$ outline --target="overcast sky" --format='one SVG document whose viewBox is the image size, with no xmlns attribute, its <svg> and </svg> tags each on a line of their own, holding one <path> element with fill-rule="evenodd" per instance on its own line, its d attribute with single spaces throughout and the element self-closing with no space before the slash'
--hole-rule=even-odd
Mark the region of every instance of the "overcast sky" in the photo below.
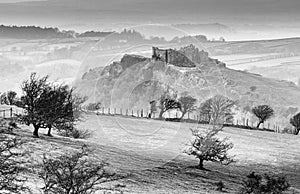
<svg viewBox="0 0 300 194">
<path fill-rule="evenodd" d="M 20 2 L 33 1 L 44 1 L 42 0 L 0 0 L 0 3 L 13 3 Z"/>
<path fill-rule="evenodd" d="M 187 23 L 221 23 L 233 27 L 243 26 L 246 28 L 253 26 L 256 28 L 267 30 L 271 28 L 278 27 L 280 31 L 293 32 L 296 28 L 297 34 L 300 26 L 300 0 L 54 0 L 44 1 L 32 0 L 25 2 L 27 0 L 0 0 L 0 23 L 5 24 L 27 25 L 56 26 L 66 29 L 83 30 L 89 29 L 104 30 L 113 30 L 128 25 L 134 25 L 154 23 L 170 24 Z M 257 32 L 261 34 L 266 32 Z M 20 3 L 12 3 L 18 1 Z"/>
</svg>

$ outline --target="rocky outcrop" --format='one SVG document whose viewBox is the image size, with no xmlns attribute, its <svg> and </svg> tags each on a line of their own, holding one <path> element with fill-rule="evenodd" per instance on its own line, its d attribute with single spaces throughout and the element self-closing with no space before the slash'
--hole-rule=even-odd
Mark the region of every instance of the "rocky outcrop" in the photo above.
<svg viewBox="0 0 300 194">
<path fill-rule="evenodd" d="M 226 67 L 226 64 L 222 62 L 218 61 L 220 60 L 210 58 L 208 52 L 207 52 L 203 50 L 200 51 L 199 49 L 192 44 L 190 45 L 182 48 L 178 51 L 182 53 L 192 61 L 197 64 L 200 65 L 205 65 L 210 66 L 215 65 L 218 67 Z"/>
<path fill-rule="evenodd" d="M 88 73 L 87 71 L 82 77 L 83 80 L 90 80 L 99 78 L 99 76 L 106 76 L 117 77 L 128 68 L 129 68 L 134 65 L 151 59 L 142 56 L 136 55 L 129 55 L 127 54 L 122 57 L 121 61 L 115 62 L 114 62 L 108 66 L 104 67 L 99 67 L 92 69 L 90 69 Z"/>
</svg>

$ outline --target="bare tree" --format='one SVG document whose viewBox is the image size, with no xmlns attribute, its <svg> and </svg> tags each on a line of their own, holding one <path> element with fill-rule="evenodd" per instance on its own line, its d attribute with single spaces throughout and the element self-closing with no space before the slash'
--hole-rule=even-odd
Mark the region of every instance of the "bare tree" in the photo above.
<svg viewBox="0 0 300 194">
<path fill-rule="evenodd" d="M 7 94 L 7 101 L 9 105 L 14 105 L 16 101 L 17 93 L 13 91 L 8 91 Z"/>
<path fill-rule="evenodd" d="M 115 180 L 119 178 L 116 174 L 107 172 L 105 168 L 108 164 L 104 162 L 95 160 L 89 159 L 88 155 L 88 151 L 84 145 L 81 151 L 71 154 L 65 154 L 60 156 L 56 158 L 50 158 L 44 155 L 42 167 L 42 171 L 39 176 L 43 179 L 45 186 L 42 188 L 46 194 L 54 194 L 58 193 L 63 194 L 91 194 L 98 190 L 102 189 L 98 187 L 103 183 Z"/>
<path fill-rule="evenodd" d="M 300 131 L 300 112 L 295 115 L 290 119 L 290 123 L 295 127 L 296 131 L 295 130 L 295 135 L 298 135 Z"/>
<path fill-rule="evenodd" d="M 44 106 L 43 107 L 39 107 L 39 112 L 41 117 L 46 125 L 48 129 L 48 136 L 51 136 L 51 130 L 53 126 L 59 126 L 73 119 L 73 103 L 71 99 L 72 99 L 73 89 L 69 89 L 69 87 L 65 85 L 61 85 L 59 86 L 55 86 L 49 87 L 43 91 L 43 92 L 40 97 L 43 101 Z"/>
<path fill-rule="evenodd" d="M 235 161 L 233 159 L 232 157 L 228 155 L 228 150 L 232 149 L 233 148 L 233 144 L 226 141 L 229 139 L 223 139 L 221 140 L 215 137 L 216 136 L 218 132 L 222 130 L 222 128 L 216 127 L 214 125 L 214 128 L 210 130 L 203 132 L 203 131 L 191 129 L 194 140 L 189 144 L 189 148 L 183 152 L 187 154 L 195 156 L 198 160 L 199 158 L 199 163 L 198 168 L 203 170 L 204 168 L 204 162 L 207 161 L 217 162 L 223 164 L 223 165 L 227 165 Z"/>
<path fill-rule="evenodd" d="M 8 104 L 7 94 L 6 93 L 2 93 L 0 96 L 0 104 Z"/>
<path fill-rule="evenodd" d="M 33 135 L 38 138 L 38 132 L 39 128 L 48 128 L 48 135 L 51 136 L 51 131 L 52 127 L 60 128 L 61 127 L 67 128 L 66 126 L 73 128 L 74 123 L 80 119 L 81 113 L 81 105 L 86 99 L 80 97 L 74 93 L 74 89 L 70 88 L 66 85 L 54 86 L 47 82 L 48 77 L 38 78 L 35 73 L 31 74 L 31 75 L 29 80 L 24 81 L 22 86 L 23 94 L 21 98 L 20 103 L 16 103 L 22 108 L 25 109 L 25 115 L 18 115 L 21 121 L 28 125 L 32 124 L 34 126 L 34 130 Z"/>
<path fill-rule="evenodd" d="M 154 99 L 153 101 L 150 101 L 150 112 L 148 116 L 148 118 L 151 118 L 152 117 L 152 113 L 153 115 L 156 111 L 157 113 L 157 103 Z"/>
<path fill-rule="evenodd" d="M 165 92 L 160 98 L 159 103 L 160 112 L 159 114 L 159 118 L 162 119 L 164 113 L 169 110 L 176 109 L 181 109 L 181 107 L 180 103 L 176 100 L 176 98 L 171 96 L 169 93 Z"/>
<path fill-rule="evenodd" d="M 32 124 L 34 128 L 33 136 L 38 137 L 38 130 L 41 128 L 45 128 L 47 127 L 47 123 L 45 123 L 40 111 L 42 110 L 41 108 L 46 106 L 44 99 L 40 96 L 46 91 L 44 90 L 48 90 L 50 86 L 48 82 L 47 83 L 48 78 L 47 76 L 41 78 L 37 77 L 36 73 L 32 73 L 29 79 L 23 82 L 21 87 L 23 92 L 23 96 L 22 96 L 18 105 L 25 110 L 25 115 L 18 115 L 19 119 L 23 122 L 28 125 Z"/>
<path fill-rule="evenodd" d="M 179 102 L 181 106 L 181 110 L 182 114 L 180 119 L 182 119 L 185 115 L 186 113 L 191 112 L 195 110 L 196 110 L 196 106 L 195 105 L 197 101 L 198 100 L 190 96 L 183 96 L 179 98 L 178 102 Z"/>
<path fill-rule="evenodd" d="M 257 106 L 252 109 L 252 112 L 257 118 L 258 116 L 259 122 L 257 126 L 258 129 L 262 123 L 263 123 L 274 115 L 274 110 L 268 105 L 260 105 L 258 106 Z"/>
<path fill-rule="evenodd" d="M 235 103 L 234 101 L 224 96 L 220 95 L 217 95 L 207 100 L 203 103 L 200 106 L 200 114 L 205 116 L 207 120 L 208 123 L 212 123 L 216 124 L 217 123 L 222 124 L 232 118 L 232 112 L 231 110 Z"/>
</svg>

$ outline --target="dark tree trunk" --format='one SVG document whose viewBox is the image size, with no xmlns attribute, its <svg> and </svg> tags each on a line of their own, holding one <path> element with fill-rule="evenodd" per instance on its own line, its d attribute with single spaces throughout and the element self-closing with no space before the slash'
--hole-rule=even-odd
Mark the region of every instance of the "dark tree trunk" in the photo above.
<svg viewBox="0 0 300 194">
<path fill-rule="evenodd" d="M 181 116 L 180 119 L 181 121 L 186 114 L 186 111 L 183 111 Z"/>
<path fill-rule="evenodd" d="M 47 136 L 48 136 L 52 137 L 51 132 L 52 126 L 50 126 L 52 125 L 48 126 L 48 131 Z"/>
<path fill-rule="evenodd" d="M 163 115 L 164 111 L 160 111 L 159 118 L 160 119 L 164 118 L 163 117 Z"/>
<path fill-rule="evenodd" d="M 295 135 L 299 135 L 300 129 L 300 128 L 298 129 L 297 130 L 296 128 Z"/>
<path fill-rule="evenodd" d="M 200 159 L 199 163 L 198 168 L 202 170 L 204 169 L 204 160 L 202 159 Z"/>
<path fill-rule="evenodd" d="M 263 122 L 261 121 L 260 120 L 256 128 L 259 128 L 260 126 Z"/>
<path fill-rule="evenodd" d="M 33 135 L 38 138 L 39 137 L 38 132 L 38 131 L 40 127 L 39 125 L 33 125 L 34 127 Z"/>
</svg>

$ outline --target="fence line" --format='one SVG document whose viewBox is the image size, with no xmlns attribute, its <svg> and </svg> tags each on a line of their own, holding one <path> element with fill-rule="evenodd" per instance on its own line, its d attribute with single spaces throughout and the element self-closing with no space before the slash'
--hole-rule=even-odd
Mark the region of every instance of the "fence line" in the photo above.
<svg viewBox="0 0 300 194">
<path fill-rule="evenodd" d="M 130 117 L 141 118 L 155 119 L 159 119 L 159 114 L 155 112 L 151 114 L 149 109 L 126 109 L 118 108 L 120 109 L 115 108 L 111 109 L 112 108 L 102 108 L 100 109 L 92 112 L 97 114 L 98 115 L 107 115 L 112 116 L 117 115 Z M 251 119 L 251 123 L 248 118 L 245 118 L 241 120 L 237 119 L 236 120 L 231 122 L 232 123 L 225 123 L 226 127 L 227 126 L 246 128 L 256 128 L 257 123 L 252 121 Z M 10 108 L 8 109 L 4 109 L 0 110 L 0 118 L 13 118 L 18 114 L 22 114 L 25 112 L 24 111 L 16 109 Z M 203 115 L 189 113 L 189 111 L 182 119 L 183 121 L 188 122 L 200 123 L 204 123 Z M 280 133 L 281 131 L 281 126 L 276 123 L 275 123 L 266 122 L 261 125 L 260 129 L 264 129 L 275 132 L 276 133 Z M 177 111 L 171 115 L 170 111 L 168 115 L 170 119 L 171 118 L 179 120 L 180 118 Z"/>
<path fill-rule="evenodd" d="M 156 112 L 151 114 L 149 109 L 137 109 L 107 108 L 101 108 L 101 109 L 94 111 L 89 111 L 95 113 L 98 115 L 105 115 L 112 116 L 117 115 L 130 117 L 141 118 L 155 119 L 159 119 L 159 114 Z M 256 126 L 258 122 L 254 122 L 252 119 L 246 118 L 242 118 L 244 119 L 236 119 L 231 121 L 233 122 L 225 123 L 226 126 L 228 126 L 246 128 L 256 128 Z M 186 122 L 204 123 L 205 118 L 204 120 L 205 115 L 195 114 L 188 112 L 182 119 Z M 278 133 L 281 131 L 281 126 L 276 123 L 266 122 L 262 124 L 261 123 L 260 129 L 271 131 Z M 169 117 L 170 118 L 176 119 L 180 119 L 180 114 L 179 116 L 177 110 L 174 114 L 170 113 L 171 112 L 166 113 Z"/>
<path fill-rule="evenodd" d="M 24 112 L 17 109 L 10 108 L 8 109 L 1 109 L 0 112 L 0 118 L 13 118 L 17 115 L 19 114 L 23 114 Z"/>
</svg>

